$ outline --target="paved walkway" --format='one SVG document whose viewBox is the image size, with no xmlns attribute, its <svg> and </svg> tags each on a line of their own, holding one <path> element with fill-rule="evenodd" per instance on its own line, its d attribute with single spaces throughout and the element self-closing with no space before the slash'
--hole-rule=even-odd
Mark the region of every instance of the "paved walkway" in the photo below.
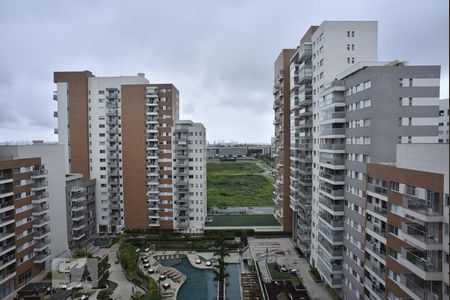
<svg viewBox="0 0 450 300">
<path fill-rule="evenodd" d="M 265 261 L 270 262 L 276 262 L 280 265 L 284 265 L 289 269 L 296 269 L 296 273 L 301 279 L 306 288 L 311 299 L 324 300 L 332 300 L 332 298 L 322 283 L 315 283 L 308 273 L 310 266 L 306 259 L 299 257 L 292 242 L 289 238 L 275 238 L 265 239 L 249 237 L 248 240 L 251 256 L 258 261 L 263 279 L 264 280 L 269 276 Z"/>
<path fill-rule="evenodd" d="M 114 282 L 118 284 L 117 288 L 114 291 L 112 298 L 115 299 L 127 300 L 131 299 L 131 295 L 133 291 L 139 291 L 144 292 L 143 290 L 136 286 L 134 284 L 127 280 L 120 264 L 116 264 L 117 258 L 117 251 L 119 247 L 119 244 L 115 244 L 109 249 L 100 249 L 95 255 L 102 254 L 108 254 L 108 261 L 111 266 L 109 270 L 110 274 L 109 276 L 109 280 Z"/>
</svg>

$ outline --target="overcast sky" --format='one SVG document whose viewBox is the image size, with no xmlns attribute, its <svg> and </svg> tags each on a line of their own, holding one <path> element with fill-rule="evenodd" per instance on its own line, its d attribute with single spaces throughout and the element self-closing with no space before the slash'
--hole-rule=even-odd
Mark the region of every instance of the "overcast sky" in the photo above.
<svg viewBox="0 0 450 300">
<path fill-rule="evenodd" d="M 295 48 L 303 34 L 312 25 L 319 25 L 324 20 L 377 20 L 379 36 L 379 60 L 405 59 L 412 64 L 437 64 L 442 66 L 441 98 L 448 98 L 449 73 L 448 68 L 449 45 L 448 0 L 418 1 L 379 0 L 367 1 L 265 1 L 259 0 L 199 1 L 18 1 L 1 0 L 0 5 L 0 141 L 18 141 L 35 139 L 58 140 L 52 131 L 58 124 L 52 113 L 56 108 L 56 102 L 52 101 L 53 70 L 90 70 L 97 76 L 132 75 L 143 71 L 151 82 L 172 82 L 180 91 L 181 118 L 205 123 L 208 141 L 270 142 L 273 131 L 272 91 L 273 75 L 273 63 L 282 48 Z"/>
</svg>

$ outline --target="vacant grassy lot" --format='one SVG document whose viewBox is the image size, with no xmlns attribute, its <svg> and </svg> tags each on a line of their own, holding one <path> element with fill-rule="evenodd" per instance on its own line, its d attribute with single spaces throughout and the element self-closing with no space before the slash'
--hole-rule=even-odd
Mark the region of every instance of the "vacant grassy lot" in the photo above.
<svg viewBox="0 0 450 300">
<path fill-rule="evenodd" d="M 262 170 L 259 166 L 252 162 L 223 162 L 219 163 L 207 163 L 208 207 L 228 207 L 232 206 L 251 207 L 262 207 L 273 206 L 272 197 L 273 188 L 272 187 L 272 178 L 268 176 L 261 174 Z"/>
<path fill-rule="evenodd" d="M 211 215 L 213 222 L 206 224 L 211 227 L 218 226 L 276 226 L 280 226 L 280 225 L 273 215 Z"/>
</svg>

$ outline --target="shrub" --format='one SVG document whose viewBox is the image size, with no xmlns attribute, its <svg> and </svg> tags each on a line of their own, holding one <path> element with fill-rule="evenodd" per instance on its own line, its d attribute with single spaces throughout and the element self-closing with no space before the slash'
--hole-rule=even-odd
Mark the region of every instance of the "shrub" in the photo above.
<svg viewBox="0 0 450 300">
<path fill-rule="evenodd" d="M 110 289 L 108 288 L 104 290 L 103 290 L 98 293 L 97 298 L 99 300 L 109 300 L 111 296 L 113 293 L 114 292 Z"/>
</svg>

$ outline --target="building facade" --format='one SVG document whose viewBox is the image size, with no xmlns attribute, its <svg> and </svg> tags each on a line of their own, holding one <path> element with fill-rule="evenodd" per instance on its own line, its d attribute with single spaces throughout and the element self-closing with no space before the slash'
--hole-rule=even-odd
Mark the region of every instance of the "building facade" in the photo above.
<svg viewBox="0 0 450 300">
<path fill-rule="evenodd" d="M 54 77 L 57 88 L 54 98 L 58 101 L 58 140 L 66 146 L 67 164 L 67 172 L 82 174 L 84 180 L 95 179 L 97 232 L 119 232 L 124 229 L 133 230 L 178 230 L 174 212 L 175 198 L 175 185 L 173 140 L 174 124 L 179 120 L 179 92 L 173 84 L 151 84 L 142 73 L 136 76 L 96 77 L 87 71 L 82 72 L 55 72 Z M 71 145 L 78 145 L 72 149 Z"/>
<path fill-rule="evenodd" d="M 398 144 L 397 164 L 369 164 L 367 168 L 367 199 L 365 265 L 365 296 L 372 299 L 449 299 L 449 245 L 448 230 L 449 226 L 448 193 L 448 144 Z M 422 155 L 429 152 L 430 156 Z"/>
<path fill-rule="evenodd" d="M 274 127 L 275 133 L 273 142 L 274 148 L 272 155 L 275 159 L 274 182 L 274 195 L 273 199 L 275 204 L 274 215 L 282 225 L 285 232 L 292 232 L 292 210 L 290 206 L 290 112 L 290 59 L 296 50 L 294 49 L 283 49 L 274 63 L 274 87 L 273 91 L 274 97 L 273 107 L 274 111 Z"/>
<path fill-rule="evenodd" d="M 290 159 L 278 156 L 280 167 L 290 162 L 290 205 L 293 211 L 293 241 L 310 259 L 310 263 L 318 269 L 326 284 L 335 289 L 347 299 L 377 298 L 378 294 L 369 294 L 366 284 L 370 281 L 367 277 L 367 250 L 372 244 L 367 244 L 368 236 L 379 234 L 381 229 L 377 226 L 381 221 L 370 213 L 375 210 L 379 212 L 388 210 L 386 203 L 374 208 L 368 203 L 367 166 L 371 163 L 396 163 L 397 144 L 438 143 L 439 127 L 449 121 L 438 120 L 439 115 L 445 117 L 446 108 L 440 108 L 439 96 L 440 66 L 410 66 L 403 62 L 396 61 L 388 62 L 377 62 L 377 22 L 324 21 L 320 26 L 313 26 L 304 35 L 297 50 L 290 59 Z M 275 125 L 279 126 L 282 115 L 275 109 Z M 281 127 L 276 127 L 276 134 L 284 133 Z M 305 76 L 309 67 L 312 75 Z M 279 92 L 275 89 L 276 100 Z"/>
<path fill-rule="evenodd" d="M 298 48 L 290 60 L 290 151 L 290 207 L 293 212 L 293 223 L 292 234 L 293 240 L 296 244 L 307 257 L 310 255 L 311 243 L 311 206 L 312 184 L 312 155 L 313 135 L 312 124 L 313 126 L 312 105 L 312 47 L 311 36 L 317 28 L 317 26 L 312 26 L 303 37 Z"/>
<path fill-rule="evenodd" d="M 20 158 L 0 150 L 0 201 L 1 205 L 0 234 L 0 259 L 2 263 L 0 267 L 0 298 L 5 298 L 48 267 L 51 256 L 50 239 L 49 213 L 48 172 L 39 157 Z"/>
<path fill-rule="evenodd" d="M 73 253 L 78 250 L 86 251 L 96 236 L 96 221 L 95 192 L 95 179 L 87 181 L 82 180 L 82 174 L 66 174 L 66 207 L 68 244 L 71 251 Z"/>
<path fill-rule="evenodd" d="M 175 157 L 174 161 L 175 179 L 175 190 L 176 200 L 174 205 L 175 219 L 176 222 L 175 227 L 178 231 L 192 233 L 202 233 L 204 229 L 207 214 L 206 175 L 206 153 L 205 149 L 206 137 L 205 139 L 206 131 L 202 124 L 189 121 L 179 121 L 175 123 L 174 136 L 174 143 Z"/>
<path fill-rule="evenodd" d="M 338 289 L 342 287 L 341 275 L 335 274 L 338 267 L 331 273 L 322 262 L 318 263 L 321 252 L 319 248 L 319 242 L 326 245 L 331 250 L 338 261 L 342 258 L 343 242 L 343 225 L 341 221 L 343 213 L 342 206 L 344 200 L 343 187 L 345 145 L 345 102 L 336 102 L 326 106 L 324 102 L 319 100 L 323 97 L 323 91 L 328 88 L 328 84 L 336 79 L 336 75 L 360 61 L 376 61 L 378 48 L 377 33 L 377 22 L 369 21 L 325 21 L 312 33 L 312 64 L 313 74 L 312 78 L 313 100 L 313 152 L 311 228 L 311 263 L 317 266 L 331 287 Z M 328 205 L 337 205 L 333 209 L 335 215 L 332 228 L 319 219 L 320 214 L 325 218 L 326 209 L 330 210 Z"/>
</svg>

